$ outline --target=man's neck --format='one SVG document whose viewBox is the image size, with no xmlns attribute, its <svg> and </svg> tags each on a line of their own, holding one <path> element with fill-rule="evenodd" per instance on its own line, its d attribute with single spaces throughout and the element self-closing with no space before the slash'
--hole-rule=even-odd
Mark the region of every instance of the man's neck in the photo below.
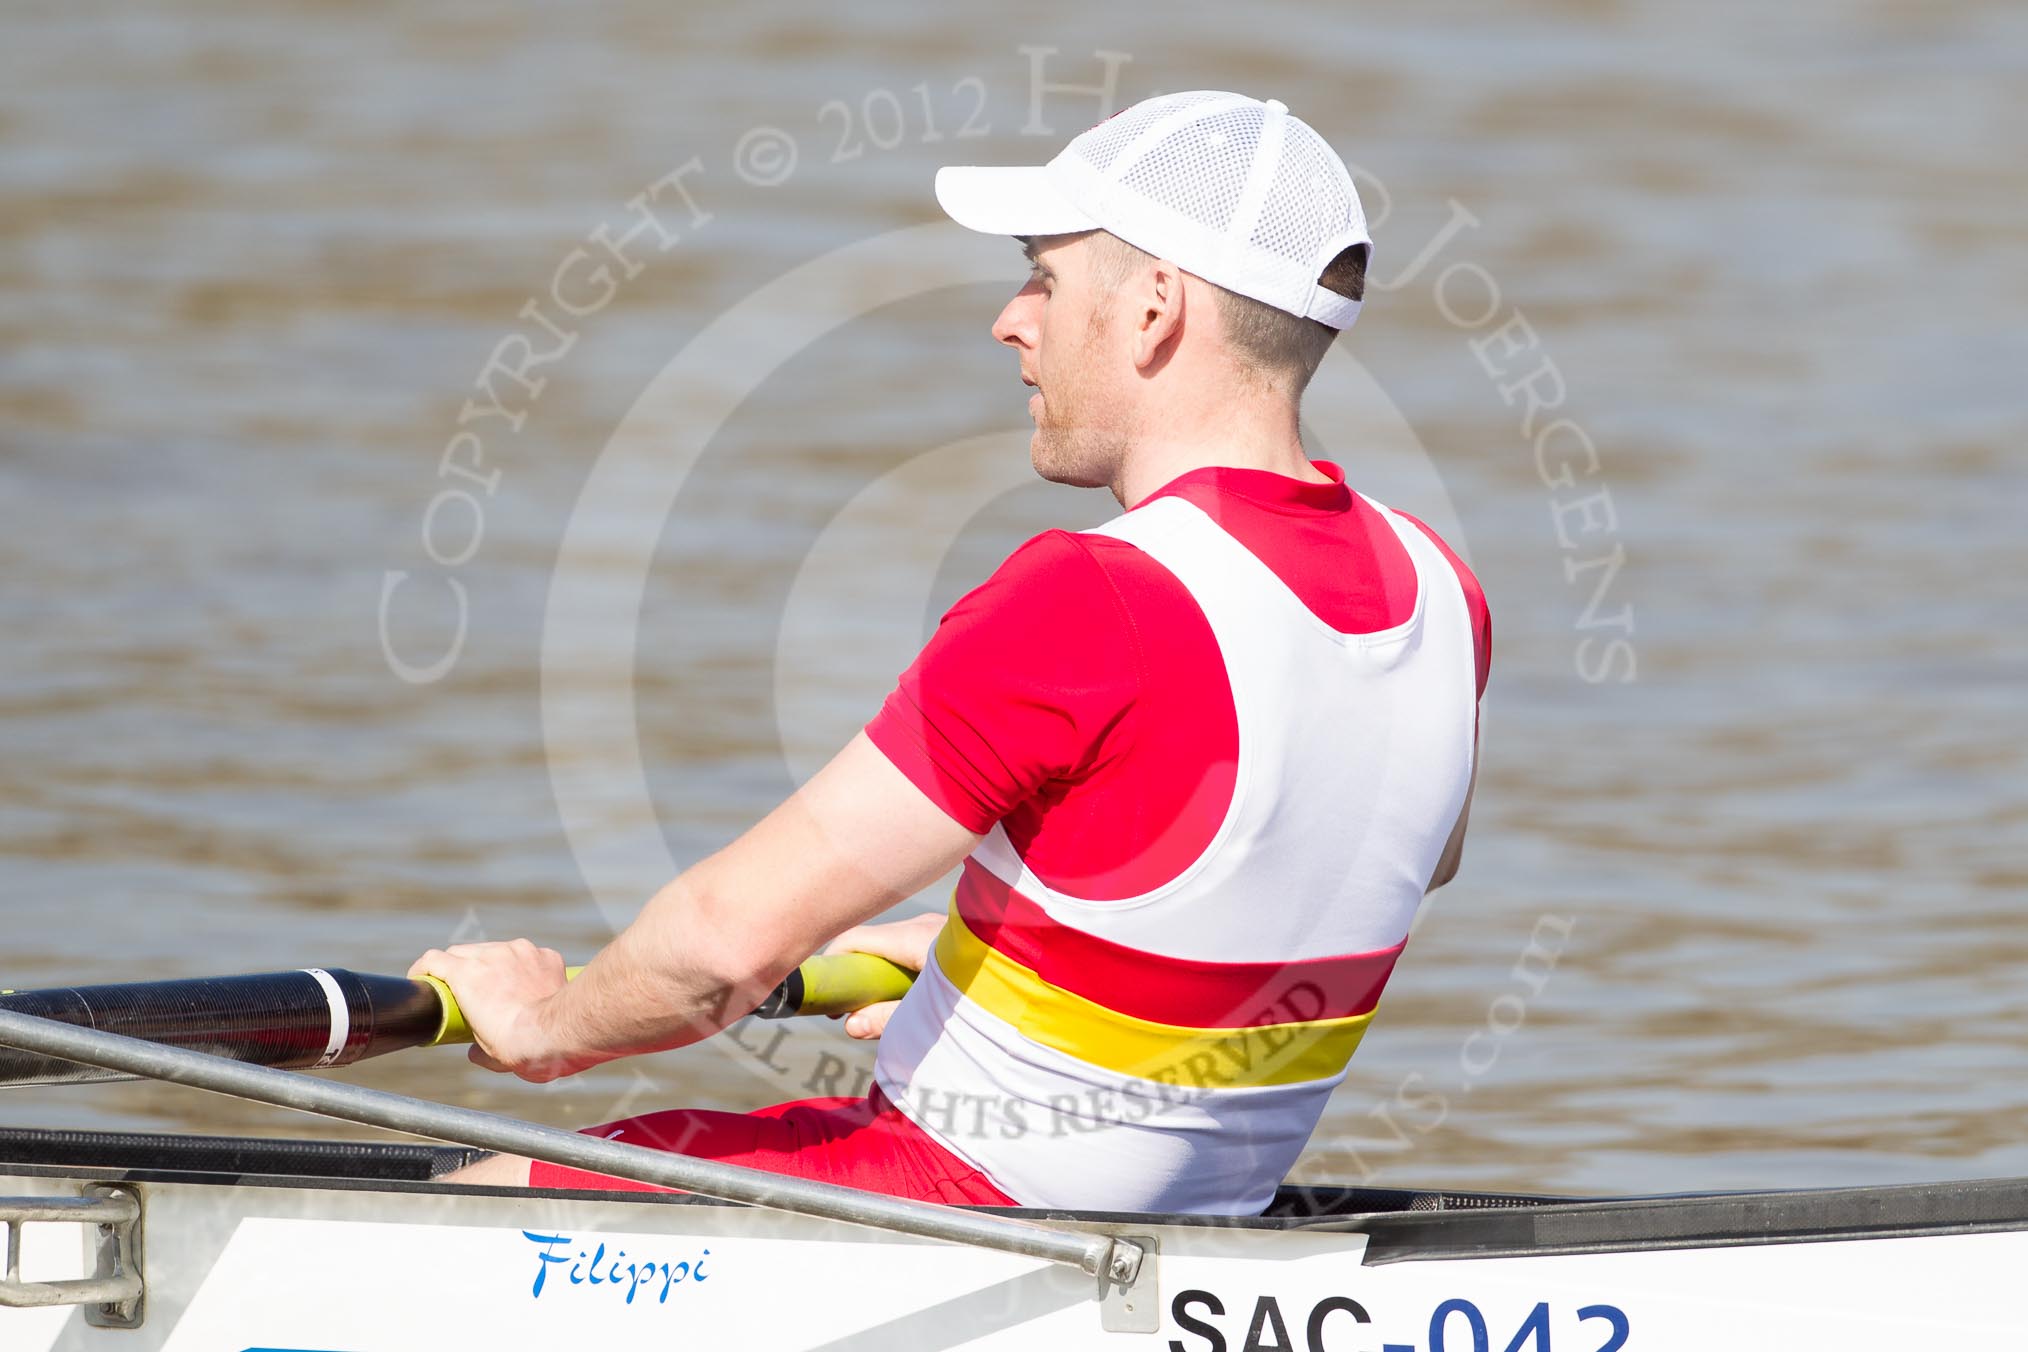
<svg viewBox="0 0 2028 1352">
<path fill-rule="evenodd" d="M 1248 421 L 1226 417 L 1216 429 L 1196 428 L 1188 438 L 1138 437 L 1123 460 L 1111 486 L 1122 507 L 1131 508 L 1168 483 L 1192 470 L 1219 467 L 1261 470 L 1312 483 L 1330 482 L 1328 477 L 1313 466 L 1303 448 L 1297 421 L 1291 409 L 1287 415 Z"/>
</svg>

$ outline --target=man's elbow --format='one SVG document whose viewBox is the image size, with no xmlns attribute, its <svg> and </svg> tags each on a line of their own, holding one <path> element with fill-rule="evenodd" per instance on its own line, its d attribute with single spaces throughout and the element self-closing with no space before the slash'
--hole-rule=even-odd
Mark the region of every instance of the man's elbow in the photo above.
<svg viewBox="0 0 2028 1352">
<path fill-rule="evenodd" d="M 1446 843 L 1426 888 L 1426 894 L 1440 888 L 1454 879 L 1459 869 L 1463 850 L 1464 833 L 1461 824 Z"/>
<path fill-rule="evenodd" d="M 722 1025 L 746 1014 L 763 999 L 803 955 L 788 956 L 730 902 L 688 877 L 672 881 L 652 900 L 646 913 L 655 917 L 649 970 L 674 974 L 689 991 L 688 1001 L 709 1010 L 712 1018 Z M 642 992 L 651 1001 L 658 993 Z"/>
<path fill-rule="evenodd" d="M 808 953 L 795 951 L 797 947 L 750 915 L 742 917 L 734 906 L 717 904 L 713 898 L 700 896 L 694 909 L 698 919 L 693 932 L 681 941 L 687 966 L 718 992 L 725 1007 L 740 1015 L 759 1003 Z"/>
<path fill-rule="evenodd" d="M 1473 793 L 1476 787 L 1476 766 L 1457 818 L 1441 852 L 1426 889 L 1426 894 L 1451 881 L 1457 874 L 1461 860 L 1464 842 L 1467 832 Z"/>
</svg>

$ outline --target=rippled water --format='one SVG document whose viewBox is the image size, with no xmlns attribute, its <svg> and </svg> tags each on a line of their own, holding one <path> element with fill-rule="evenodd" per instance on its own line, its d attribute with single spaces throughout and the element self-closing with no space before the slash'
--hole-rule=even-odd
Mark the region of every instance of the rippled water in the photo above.
<svg viewBox="0 0 2028 1352">
<path fill-rule="evenodd" d="M 112 13 L 81 6 L 14 6 L 0 44 L 0 894 L 4 985 L 269 969 L 311 963 L 391 971 L 451 936 L 528 934 L 588 953 L 674 860 L 695 859 L 761 813 L 873 707 L 941 607 L 1029 533 L 1103 518 L 1099 501 L 1028 479 L 1013 365 L 984 327 L 1021 270 L 1012 247 L 941 228 L 927 191 L 936 164 L 1034 161 L 1100 112 L 1097 96 L 1033 85 L 1096 83 L 1116 59 L 1119 100 L 1193 86 L 1274 93 L 1323 130 L 1360 168 L 1377 219 L 1379 285 L 1359 327 L 1312 396 L 1317 451 L 1347 463 L 1355 484 L 1451 526 L 1487 582 L 1496 614 L 1485 767 L 1462 877 L 1436 899 L 1303 1171 L 1312 1176 L 1579 1190 L 1818 1184 L 2028 1172 L 2023 169 L 2015 135 L 2028 115 L 2028 12 L 2004 3 L 1255 7 L 1259 22 L 1210 26 L 1057 5 L 931 16 L 917 6 L 225 6 Z M 564 1124 L 658 1102 L 735 1107 L 849 1087 L 868 1055 L 835 1030 L 798 1027 L 604 1070 L 544 1092 L 419 1053 L 351 1077 Z M 141 1085 L 12 1092 L 0 1121 L 255 1130 L 352 1131 L 224 1100 Z M 520 332 L 545 356 L 539 395 L 496 372 L 469 414 L 492 490 L 438 467 L 491 352 Z M 628 245 L 642 269 L 602 284 L 571 258 L 652 185 L 675 243 Z M 445 676 L 398 680 L 382 645 L 412 667 L 449 652 L 464 587 L 469 627 Z M 1566 416 L 1539 470 L 1532 435 Z"/>
</svg>

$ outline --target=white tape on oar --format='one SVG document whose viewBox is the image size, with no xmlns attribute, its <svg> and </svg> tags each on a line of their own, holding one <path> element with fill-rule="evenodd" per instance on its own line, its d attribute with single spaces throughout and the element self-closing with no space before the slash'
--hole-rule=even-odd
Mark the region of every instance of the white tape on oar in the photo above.
<svg viewBox="0 0 2028 1352">
<path fill-rule="evenodd" d="M 316 981 L 325 994 L 330 1012 L 329 1032 L 324 1053 L 312 1068 L 323 1068 L 334 1064 L 344 1049 L 349 1037 L 349 1010 L 343 993 L 336 981 L 328 972 L 320 969 L 300 969 Z"/>
</svg>

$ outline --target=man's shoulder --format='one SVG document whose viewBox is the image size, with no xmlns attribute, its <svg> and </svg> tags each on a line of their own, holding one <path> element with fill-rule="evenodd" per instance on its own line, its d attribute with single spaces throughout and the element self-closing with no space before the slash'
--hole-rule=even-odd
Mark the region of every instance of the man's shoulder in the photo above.
<svg viewBox="0 0 2028 1352">
<path fill-rule="evenodd" d="M 1416 528 L 1432 542 L 1449 563 L 1457 575 L 1476 618 L 1487 610 L 1487 604 L 1484 589 L 1478 578 L 1459 553 L 1430 525 L 1409 513 L 1396 508 L 1389 508 L 1393 513 Z"/>
<path fill-rule="evenodd" d="M 1118 543 L 1062 528 L 1035 534 L 1012 551 L 987 579 L 959 598 L 943 615 L 935 648 L 963 648 L 1010 670 L 1040 671 L 1097 660 L 1113 660 L 1137 647 L 1134 622 L 1121 592 L 1120 569 L 1134 567 L 1107 546 Z"/>
<path fill-rule="evenodd" d="M 997 573 L 1040 585 L 1089 584 L 1094 573 L 1107 574 L 1121 567 L 1133 568 L 1146 555 L 1126 541 L 1097 531 L 1058 528 L 1045 531 L 1027 539 L 1010 554 Z"/>
<path fill-rule="evenodd" d="M 1024 611 L 1045 611 L 1058 606 L 1065 617 L 1076 615 L 1099 621 L 1111 619 L 1132 627 L 1135 609 L 1149 601 L 1187 597 L 1178 581 L 1150 555 L 1124 539 L 1096 532 L 1054 529 L 1032 536 L 1013 551 L 982 587 L 965 599 L 978 605 Z"/>
<path fill-rule="evenodd" d="M 1405 511 L 1389 509 L 1427 536 L 1448 561 L 1458 577 L 1472 622 L 1478 670 L 1477 677 L 1479 690 L 1482 695 L 1487 682 L 1490 664 L 1491 630 L 1490 610 L 1484 589 L 1476 575 L 1463 559 L 1437 531 L 1418 518 Z"/>
<path fill-rule="evenodd" d="M 1099 533 L 1055 528 L 1032 537 L 1016 548 L 987 581 L 959 601 L 944 617 L 944 629 L 1038 677 L 1070 685 L 1094 681 L 1102 668 L 1121 668 L 1140 679 L 1150 670 L 1186 660 L 1196 662 L 1215 649 L 1204 612 L 1182 581 L 1153 556 L 1128 541 Z"/>
<path fill-rule="evenodd" d="M 1087 536 L 1077 531 L 1058 528 L 1044 531 L 1029 538 L 1011 552 L 993 576 L 1024 584 L 1043 587 L 1089 584 L 1095 564 L 1090 542 L 1104 537 Z"/>
</svg>

